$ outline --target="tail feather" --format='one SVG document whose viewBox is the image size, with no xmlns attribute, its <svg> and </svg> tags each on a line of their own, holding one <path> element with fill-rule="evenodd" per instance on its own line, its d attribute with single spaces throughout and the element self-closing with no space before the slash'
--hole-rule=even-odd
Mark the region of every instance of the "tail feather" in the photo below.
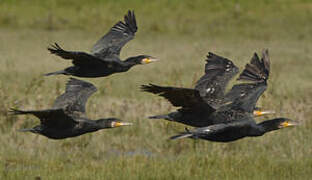
<svg viewBox="0 0 312 180">
<path fill-rule="evenodd" d="M 10 108 L 10 110 L 8 112 L 13 115 L 29 114 L 33 113 L 31 112 L 33 111 L 25 111 L 12 108 Z"/>
<path fill-rule="evenodd" d="M 150 116 L 147 118 L 152 119 L 162 119 L 171 120 L 171 118 L 167 115 L 156 115 L 154 116 Z"/>
<path fill-rule="evenodd" d="M 171 140 L 180 139 L 190 137 L 194 136 L 193 135 L 193 134 L 189 132 L 185 132 L 181 133 L 181 134 L 170 137 Z"/>
<path fill-rule="evenodd" d="M 25 129 L 20 129 L 17 131 L 22 132 L 33 132 L 37 131 L 33 128 L 23 128 Z"/>
<path fill-rule="evenodd" d="M 66 75 L 68 73 L 66 71 L 62 70 L 58 71 L 57 71 L 49 73 L 44 74 L 44 76 L 58 75 L 62 74 Z"/>
<path fill-rule="evenodd" d="M 141 88 L 142 91 L 148 92 L 156 94 L 163 93 L 165 88 L 167 87 L 158 86 L 153 84 L 148 84 L 150 85 L 142 85 Z"/>
<path fill-rule="evenodd" d="M 269 58 L 268 51 L 267 49 L 263 51 L 261 61 L 259 58 L 257 54 L 255 53 L 251 60 L 249 64 L 246 65 L 244 70 L 243 71 L 240 75 L 238 79 L 239 80 L 247 80 L 257 82 L 266 82 L 269 76 L 270 67 L 270 63 Z"/>
</svg>

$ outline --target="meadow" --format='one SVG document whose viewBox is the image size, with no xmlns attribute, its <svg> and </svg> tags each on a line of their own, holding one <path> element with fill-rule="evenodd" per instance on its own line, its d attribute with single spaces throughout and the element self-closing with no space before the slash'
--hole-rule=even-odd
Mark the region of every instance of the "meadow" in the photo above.
<svg viewBox="0 0 312 180">
<path fill-rule="evenodd" d="M 248 1 L 244 0 L 229 1 L 203 0 L 186 1 L 171 0 L 133 0 L 107 1 L 93 0 L 87 2 L 80 0 L 55 1 L 23 0 L 0 1 L 0 179 L 150 179 L 310 179 L 312 175 L 312 39 L 312 2 L 305 0 Z M 261 53 L 262 48 L 268 48 L 271 60 L 271 71 L 268 89 L 257 103 L 262 108 L 275 110 L 277 114 L 255 119 L 258 122 L 280 116 L 300 121 L 300 126 L 273 132 L 257 138 L 246 138 L 230 143 L 216 143 L 207 141 L 187 139 L 171 141 L 167 138 L 183 130 L 185 126 L 161 120 L 149 120 L 147 116 L 166 113 L 176 110 L 168 102 L 157 96 L 140 91 L 140 85 L 151 83 L 184 87 L 193 87 L 204 71 L 205 57 L 209 51 L 231 59 L 241 70 L 255 52 Z M 63 140 L 51 140 L 39 135 L 17 132 L 19 128 L 31 127 L 38 123 L 37 118 L 30 116 L 11 117 L 6 111 L 11 107 L 23 109 L 43 109 L 51 106 L 55 98 L 63 92 L 68 77 L 64 76 L 44 77 L 43 74 L 67 67 L 71 63 L 49 54 L 46 48 L 51 44 L 57 41 L 64 49 L 88 51 L 97 40 L 116 22 L 121 19 L 128 9 L 135 9 L 139 29 L 134 40 L 125 45 L 121 54 L 122 59 L 136 54 L 147 54 L 160 58 L 159 62 L 143 66 L 136 66 L 128 72 L 110 76 L 106 78 L 84 79 L 93 83 L 99 90 L 88 100 L 87 113 L 90 118 L 115 117 L 134 123 L 133 127 L 126 127 L 100 131 L 82 136 Z M 236 82 L 234 79 L 229 87 Z"/>
</svg>

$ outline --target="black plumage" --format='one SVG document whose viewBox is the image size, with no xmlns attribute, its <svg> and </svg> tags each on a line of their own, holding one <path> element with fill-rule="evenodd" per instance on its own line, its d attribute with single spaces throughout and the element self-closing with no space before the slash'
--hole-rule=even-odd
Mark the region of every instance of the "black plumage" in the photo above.
<svg viewBox="0 0 312 180">
<path fill-rule="evenodd" d="M 177 111 L 164 115 L 154 116 L 150 118 L 161 118 L 197 127 L 201 127 L 191 131 L 189 130 L 171 138 L 174 139 L 187 137 L 196 138 L 200 138 L 213 141 L 224 142 L 233 141 L 248 136 L 260 136 L 267 132 L 281 128 L 296 125 L 295 122 L 286 118 L 279 118 L 262 122 L 257 124 L 253 118 L 253 113 L 256 107 L 256 103 L 258 99 L 267 88 L 267 81 L 269 74 L 269 61 L 268 52 L 267 50 L 263 52 L 263 56 L 261 61 L 256 54 L 255 54 L 251 61 L 251 63 L 246 65 L 245 70 L 240 74 L 239 79 L 242 80 L 248 80 L 252 83 L 242 83 L 233 86 L 229 93 L 225 95 L 212 96 L 220 101 L 217 103 L 204 99 L 208 96 L 202 96 L 197 89 L 190 89 L 178 88 L 180 92 L 179 94 L 175 88 L 169 87 L 162 87 L 153 85 L 147 86 L 143 86 L 143 90 L 157 94 L 166 98 L 175 106 L 181 107 Z M 211 86 L 203 86 L 205 87 L 212 88 Z M 216 67 L 213 63 L 211 66 Z M 186 90 L 190 92 L 186 93 L 185 94 Z"/>
<path fill-rule="evenodd" d="M 254 88 L 255 84 L 242 84 L 234 85 L 228 93 L 225 93 L 225 89 L 230 79 L 231 79 L 238 73 L 238 69 L 231 60 L 222 57 L 209 52 L 207 58 L 205 68 L 205 74 L 200 78 L 196 84 L 195 89 L 159 86 L 151 84 L 142 86 L 142 90 L 148 92 L 160 95 L 166 98 L 173 105 L 177 107 L 182 107 L 178 111 L 170 113 L 166 115 L 158 115 L 150 117 L 156 119 L 164 119 L 177 122 L 196 127 L 202 127 L 210 125 L 214 122 L 205 120 L 218 108 L 227 104 L 231 104 L 232 102 L 245 96 Z M 255 113 L 256 116 L 267 113 L 272 113 L 269 111 L 264 111 L 257 114 Z M 244 79 L 246 73 L 243 71 L 241 79 Z"/>
<path fill-rule="evenodd" d="M 88 98 L 97 90 L 95 86 L 90 83 L 76 79 L 72 78 L 67 82 L 65 93 L 57 97 L 52 108 L 43 110 L 20 110 L 12 108 L 10 112 L 15 115 L 30 114 L 35 116 L 40 119 L 40 124 L 32 128 L 26 129 L 22 129 L 19 131 L 30 132 L 40 134 L 53 139 L 61 139 L 78 136 L 86 133 L 93 132 L 103 129 L 117 127 L 127 125 L 131 125 L 131 123 L 123 122 L 121 120 L 114 118 L 110 118 L 94 120 L 91 120 L 86 117 L 85 110 L 85 106 Z"/>
<path fill-rule="evenodd" d="M 205 73 L 197 82 L 195 86 L 195 90 L 197 90 L 202 98 L 206 102 L 211 106 L 215 108 L 217 108 L 228 101 L 228 99 L 224 98 L 225 96 L 225 91 L 226 87 L 229 82 L 239 71 L 238 67 L 234 65 L 234 63 L 230 60 L 225 58 L 209 52 L 206 61 L 205 69 Z"/>
<path fill-rule="evenodd" d="M 197 139 L 202 139 L 217 142 L 229 142 L 237 140 L 246 137 L 254 137 L 261 136 L 268 132 L 280 129 L 287 127 L 291 127 L 299 124 L 297 122 L 286 118 L 277 118 L 266 121 L 256 124 L 252 118 L 247 118 L 245 119 L 241 119 L 238 121 L 234 120 L 230 122 L 222 123 L 200 128 L 197 128 L 193 130 L 188 130 L 186 127 L 186 131 L 179 134 L 170 138 L 171 139 L 179 139 L 188 137 L 189 138 Z"/>
<path fill-rule="evenodd" d="M 120 52 L 123 46 L 128 42 L 133 39 L 137 30 L 137 25 L 135 16 L 133 11 L 128 11 L 128 13 L 124 18 L 124 22 L 120 21 L 113 26 L 107 34 L 106 34 L 99 40 L 96 43 L 93 47 L 90 54 L 89 53 L 74 51 L 67 51 L 63 49 L 56 43 L 47 49 L 51 52 L 51 53 L 61 57 L 66 60 L 71 60 L 73 65 L 63 70 L 58 71 L 45 74 L 48 76 L 51 75 L 56 75 L 60 74 L 69 75 L 80 77 L 88 77 L 92 78 L 99 77 L 104 77 L 116 73 L 128 71 L 129 69 L 135 65 L 142 64 L 147 64 L 156 61 L 157 59 L 151 56 L 147 55 L 142 55 L 130 57 L 123 61 L 120 60 Z"/>
</svg>

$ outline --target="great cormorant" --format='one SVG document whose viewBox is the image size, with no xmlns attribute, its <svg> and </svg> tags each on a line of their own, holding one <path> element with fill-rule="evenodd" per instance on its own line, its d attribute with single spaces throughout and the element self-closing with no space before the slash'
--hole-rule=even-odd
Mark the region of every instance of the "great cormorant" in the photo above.
<svg viewBox="0 0 312 180">
<path fill-rule="evenodd" d="M 207 57 L 205 68 L 205 73 L 196 84 L 195 89 L 159 86 L 151 84 L 142 86 L 142 90 L 149 92 L 165 97 L 173 106 L 181 107 L 178 111 L 170 113 L 166 115 L 158 115 L 149 117 L 155 119 L 164 119 L 177 122 L 196 127 L 204 127 L 213 124 L 213 120 L 208 121 L 206 117 L 213 117 L 212 114 L 215 110 L 224 105 L 229 104 L 248 95 L 249 91 L 253 88 L 253 85 L 243 84 L 234 85 L 230 91 L 225 94 L 225 89 L 230 79 L 231 79 L 238 73 L 238 69 L 230 60 L 214 54 L 210 52 Z M 273 113 L 272 111 L 257 111 L 258 108 L 254 108 L 254 116 Z M 252 82 L 258 82 L 258 79 L 254 78 Z M 258 58 L 256 53 L 252 59 Z"/>
<path fill-rule="evenodd" d="M 83 134 L 97 131 L 102 129 L 109 128 L 131 125 L 131 123 L 125 122 L 115 118 L 108 118 L 104 119 L 92 120 L 88 119 L 85 114 L 85 106 L 88 98 L 97 90 L 95 86 L 90 83 L 84 81 L 71 78 L 66 85 L 66 89 L 65 93 L 57 97 L 52 108 L 44 110 L 20 110 L 12 108 L 10 112 L 15 115 L 27 114 L 31 114 L 35 116 L 40 119 L 40 124 L 32 128 L 19 130 L 25 132 L 30 132 L 40 134 L 49 138 L 56 139 L 61 139 L 78 136 Z"/>
<path fill-rule="evenodd" d="M 80 77 L 87 77 L 91 78 L 108 76 L 112 74 L 121 72 L 125 72 L 135 65 L 142 64 L 147 64 L 158 60 L 152 56 L 146 55 L 142 55 L 130 57 L 123 61 L 120 60 L 120 52 L 123 46 L 129 41 L 133 39 L 135 34 L 137 30 L 137 26 L 135 16 L 133 11 L 128 11 L 128 14 L 124 18 L 124 22 L 120 21 L 113 26 L 108 33 L 99 40 L 96 43 L 93 47 L 90 54 L 89 53 L 74 51 L 68 51 L 64 50 L 56 43 L 47 49 L 52 53 L 67 60 L 72 60 L 73 66 L 67 68 L 63 70 L 45 74 L 46 76 L 59 74 L 70 75 Z"/>
<path fill-rule="evenodd" d="M 192 138 L 197 138 L 219 142 L 228 142 L 237 140 L 246 137 L 262 136 L 265 133 L 283 128 L 297 125 L 297 122 L 286 118 L 277 118 L 264 121 L 260 123 L 256 123 L 253 117 L 253 113 L 258 99 L 267 88 L 267 80 L 269 76 L 270 66 L 268 50 L 265 50 L 261 59 L 255 53 L 250 63 L 246 65 L 244 71 L 240 74 L 239 79 L 252 81 L 252 83 L 238 84 L 233 87 L 235 94 L 240 94 L 240 98 L 236 98 L 228 104 L 224 104 L 215 110 L 213 107 L 207 108 L 209 105 L 203 108 L 200 106 L 194 108 L 184 109 L 183 105 L 179 111 L 183 113 L 184 111 L 188 112 L 197 111 L 196 113 L 206 113 L 207 116 L 202 116 L 200 121 L 207 121 L 209 125 L 191 130 L 186 129 L 186 131 L 178 135 L 171 137 L 171 139 L 178 139 L 187 137 Z M 195 117 L 199 119 L 199 116 Z M 188 119 L 191 121 L 194 119 Z"/>
</svg>

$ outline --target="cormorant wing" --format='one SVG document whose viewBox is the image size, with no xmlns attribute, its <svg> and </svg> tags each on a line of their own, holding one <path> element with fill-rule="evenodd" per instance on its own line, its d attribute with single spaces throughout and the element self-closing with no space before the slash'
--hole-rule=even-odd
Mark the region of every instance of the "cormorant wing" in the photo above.
<svg viewBox="0 0 312 180">
<path fill-rule="evenodd" d="M 11 112 L 16 115 L 25 114 L 32 114 L 40 119 L 42 125 L 43 125 L 50 128 L 61 129 L 65 129 L 73 127 L 74 125 L 78 123 L 78 122 L 73 119 L 73 117 L 69 116 L 64 110 L 59 108 L 60 109 L 56 109 L 38 110 L 29 110 L 25 111 L 23 110 L 11 109 Z"/>
<path fill-rule="evenodd" d="M 269 58 L 268 49 L 266 49 L 262 51 L 262 56 L 261 61 L 259 57 L 255 52 L 249 64 L 246 64 L 245 68 L 238 78 L 238 80 L 246 80 L 254 82 L 260 82 L 267 81 L 270 71 L 270 62 Z"/>
<path fill-rule="evenodd" d="M 55 102 L 54 103 L 53 108 L 61 108 L 66 109 L 66 112 L 70 114 L 81 116 L 85 116 L 85 112 L 86 112 L 85 108 L 87 100 L 97 89 L 94 85 L 88 82 L 80 80 L 73 78 L 69 78 L 71 79 L 67 82 L 66 87 L 65 93 L 56 98 Z"/>
<path fill-rule="evenodd" d="M 202 99 L 197 90 L 193 89 L 183 88 L 169 87 L 159 86 L 151 84 L 147 85 L 142 85 L 142 90 L 144 91 L 153 93 L 163 97 L 167 99 L 173 106 L 180 107 L 179 111 L 190 112 L 200 112 L 211 113 L 215 111 L 215 109 L 209 105 Z"/>
<path fill-rule="evenodd" d="M 113 26 L 108 33 L 104 35 L 101 39 L 96 42 L 91 51 L 94 56 L 101 58 L 106 57 L 108 53 L 114 54 L 118 57 L 119 57 L 121 49 L 126 43 L 134 38 L 134 36 L 137 31 L 137 26 L 136 19 L 134 13 L 134 11 L 129 10 L 127 15 L 124 16 L 124 22 L 120 21 Z"/>
<path fill-rule="evenodd" d="M 54 45 L 50 45 L 52 46 L 47 48 L 50 52 L 51 53 L 61 57 L 66 60 L 72 60 L 72 63 L 76 66 L 85 67 L 89 66 L 93 67 L 96 66 L 100 66 L 102 67 L 115 65 L 115 64 L 119 62 L 115 60 L 111 53 L 107 52 L 106 55 L 108 56 L 107 61 L 105 61 L 98 57 L 84 52 L 74 51 L 67 51 L 62 48 L 56 43 Z"/>
<path fill-rule="evenodd" d="M 250 83 L 243 83 L 235 85 L 232 88 L 226 95 L 226 99 L 232 101 L 230 105 L 232 109 L 238 109 L 252 113 L 256 105 L 256 103 L 259 98 L 267 88 L 267 82 L 269 75 L 270 67 L 270 63 L 269 59 L 268 50 L 264 50 L 262 54 L 263 54 L 261 60 L 259 58 L 257 54 L 255 53 L 251 60 L 251 62 L 245 66 L 245 68 L 237 80 L 247 80 L 252 82 Z"/>
<path fill-rule="evenodd" d="M 237 110 L 241 110 L 245 112 L 253 113 L 254 109 L 255 111 L 256 104 L 259 98 L 267 88 L 267 84 L 263 82 L 264 83 L 259 83 L 251 84 L 253 83 L 244 84 L 240 84 L 233 86 L 232 91 L 233 89 L 232 93 L 233 91 L 237 97 L 232 96 L 231 98 L 234 99 L 232 103 L 230 104 L 231 108 L 232 109 Z"/>
<path fill-rule="evenodd" d="M 235 66 L 231 60 L 225 58 L 209 52 L 207 56 L 205 68 L 205 74 L 198 80 L 196 84 L 195 89 L 199 91 L 202 98 L 211 106 L 215 108 L 218 108 L 219 106 L 223 101 L 226 86 L 231 79 L 238 73 L 238 67 Z"/>
</svg>

